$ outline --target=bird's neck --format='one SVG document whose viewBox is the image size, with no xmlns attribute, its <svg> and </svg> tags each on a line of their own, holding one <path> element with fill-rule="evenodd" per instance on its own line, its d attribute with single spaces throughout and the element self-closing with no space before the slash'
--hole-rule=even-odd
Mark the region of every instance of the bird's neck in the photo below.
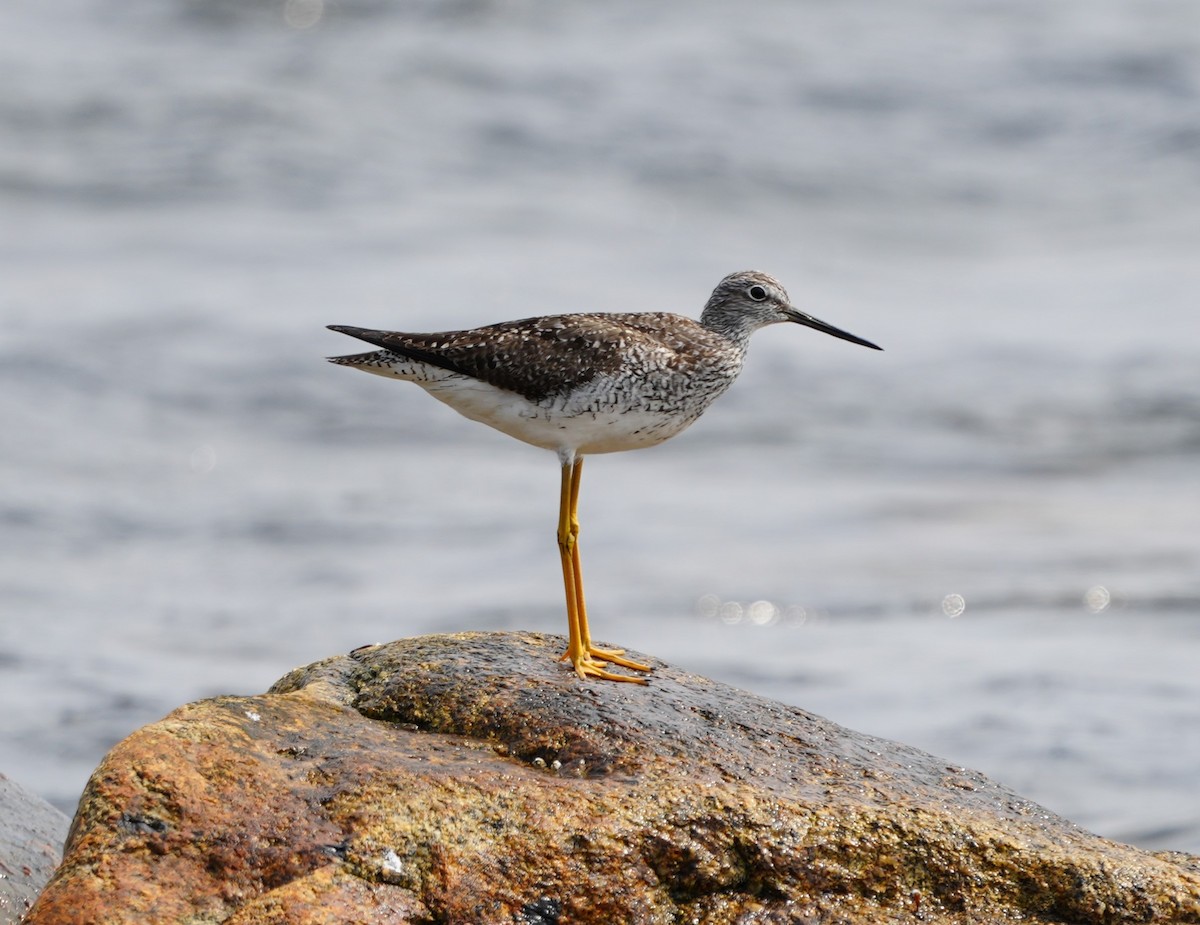
<svg viewBox="0 0 1200 925">
<path fill-rule="evenodd" d="M 704 327 L 731 342 L 744 353 L 748 346 L 751 336 L 758 327 L 744 313 L 723 311 L 720 307 L 706 307 L 701 316 L 700 322 Z"/>
</svg>

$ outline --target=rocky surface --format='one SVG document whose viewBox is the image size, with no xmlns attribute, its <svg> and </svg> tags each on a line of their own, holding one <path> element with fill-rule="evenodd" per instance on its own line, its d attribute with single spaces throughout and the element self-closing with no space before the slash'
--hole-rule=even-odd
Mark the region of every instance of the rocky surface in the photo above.
<svg viewBox="0 0 1200 925">
<path fill-rule="evenodd" d="M 0 925 L 14 925 L 27 910 L 49 879 L 61 857 L 61 851 L 68 829 L 68 820 L 60 811 L 0 773 Z"/>
<path fill-rule="evenodd" d="M 1200 922 L 1200 858 L 1149 854 L 1096 837 L 983 777 L 911 748 L 849 731 L 810 714 L 658 663 L 647 687 L 580 681 L 556 659 L 564 644 L 556 637 L 508 633 L 421 637 L 357 651 L 292 672 L 263 696 L 213 699 L 182 708 L 117 745 L 94 774 L 73 825 L 65 861 L 28 918 L 30 925 L 73 922 L 306 923 L 573 923 L 1049 923 Z"/>
</svg>

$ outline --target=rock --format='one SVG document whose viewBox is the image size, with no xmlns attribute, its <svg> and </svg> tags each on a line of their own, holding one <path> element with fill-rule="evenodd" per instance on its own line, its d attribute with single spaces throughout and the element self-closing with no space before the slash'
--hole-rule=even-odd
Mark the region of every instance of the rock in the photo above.
<svg viewBox="0 0 1200 925">
<path fill-rule="evenodd" d="M 60 811 L 0 773 L 0 925 L 13 925 L 25 913 L 51 876 L 61 857 L 61 847 L 68 831 L 68 820 Z"/>
<path fill-rule="evenodd" d="M 129 737 L 106 757 L 86 788 L 61 867 L 28 918 L 28 924 L 186 922 L 286 925 L 341 922 L 536 925 L 606 923 L 1049 923 L 1200 922 L 1200 858 L 1152 855 L 1093 836 L 978 774 L 905 746 L 849 731 L 814 715 L 659 664 L 647 687 L 580 681 L 556 659 L 564 641 L 540 635 L 463 634 L 418 638 L 367 648 L 292 672 L 263 696 L 218 698 L 184 707 Z"/>
</svg>

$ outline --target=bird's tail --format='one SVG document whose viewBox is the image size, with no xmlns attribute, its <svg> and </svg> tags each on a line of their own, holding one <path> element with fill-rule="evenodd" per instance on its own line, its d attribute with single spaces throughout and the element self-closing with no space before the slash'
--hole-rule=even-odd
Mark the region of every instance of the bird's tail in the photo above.
<svg viewBox="0 0 1200 925">
<path fill-rule="evenodd" d="M 372 352 L 349 355 L 334 356 L 326 357 L 329 362 L 339 365 L 361 368 L 381 365 L 381 351 L 372 351 Z"/>
<path fill-rule="evenodd" d="M 330 362 L 382 376 L 407 380 L 423 381 L 432 378 L 445 378 L 441 372 L 432 372 L 432 368 L 440 365 L 435 357 L 431 367 L 422 356 L 410 356 L 408 351 L 398 351 L 395 340 L 401 336 L 393 332 L 339 325 L 329 325 L 329 329 L 361 339 L 382 349 L 366 353 L 328 357 Z"/>
<path fill-rule="evenodd" d="M 365 353 L 327 357 L 328 361 L 335 364 L 373 371 L 384 365 L 389 352 L 377 350 Z M 336 325 L 328 325 L 328 329 L 365 340 L 380 347 L 384 346 L 379 339 L 388 332 L 352 326 Z"/>
</svg>

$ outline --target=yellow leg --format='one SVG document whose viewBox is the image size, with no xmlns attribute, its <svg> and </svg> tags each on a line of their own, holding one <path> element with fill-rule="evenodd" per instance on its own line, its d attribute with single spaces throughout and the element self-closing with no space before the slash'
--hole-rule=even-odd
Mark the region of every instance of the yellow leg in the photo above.
<svg viewBox="0 0 1200 925">
<path fill-rule="evenodd" d="M 611 673 L 602 668 L 598 662 L 608 662 L 639 671 L 650 671 L 651 667 L 623 658 L 623 650 L 605 650 L 593 646 L 590 637 L 582 581 L 581 561 L 578 545 L 579 525 L 577 511 L 583 458 L 577 457 L 563 465 L 557 538 L 562 566 L 568 616 L 569 634 L 568 649 L 563 658 L 570 659 L 578 676 L 584 679 L 589 677 L 646 684 L 643 679 Z"/>
</svg>

